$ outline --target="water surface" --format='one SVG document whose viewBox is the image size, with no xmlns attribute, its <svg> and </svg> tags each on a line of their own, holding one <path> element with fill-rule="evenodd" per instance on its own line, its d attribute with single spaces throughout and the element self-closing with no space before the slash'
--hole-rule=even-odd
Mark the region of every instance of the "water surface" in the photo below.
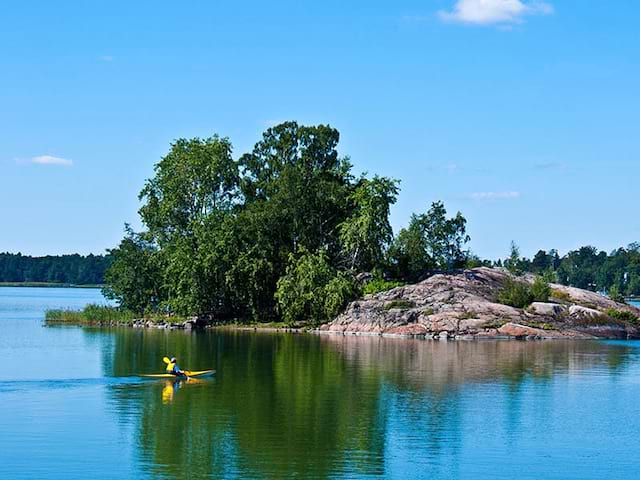
<svg viewBox="0 0 640 480">
<path fill-rule="evenodd" d="M 551 478 L 564 479 L 637 478 L 640 467 L 640 342 L 556 341 L 534 342 L 501 341 L 449 342 L 353 337 L 227 332 L 192 333 L 126 329 L 84 329 L 76 327 L 43 327 L 45 308 L 80 307 L 89 302 L 104 301 L 97 290 L 44 288 L 0 288 L 0 357 L 5 362 L 0 375 L 0 402 L 4 412 L 0 437 L 0 473 L 3 478 L 306 478 Z M 163 355 L 177 355 L 183 368 L 219 370 L 214 379 L 182 383 L 142 380 L 138 374 L 161 371 Z"/>
</svg>

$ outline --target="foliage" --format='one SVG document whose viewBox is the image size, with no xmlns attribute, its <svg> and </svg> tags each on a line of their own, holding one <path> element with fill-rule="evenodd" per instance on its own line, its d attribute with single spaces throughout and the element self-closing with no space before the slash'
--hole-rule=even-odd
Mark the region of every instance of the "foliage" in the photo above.
<svg viewBox="0 0 640 480">
<path fill-rule="evenodd" d="M 531 304 L 535 299 L 535 297 L 530 286 L 526 283 L 510 279 L 506 281 L 504 286 L 498 294 L 498 301 L 503 304 L 518 308 L 525 308 Z"/>
<path fill-rule="evenodd" d="M 35 257 L 20 254 L 0 253 L 0 282 L 23 283 L 51 283 L 73 285 L 99 285 L 104 283 L 104 275 L 112 260 L 110 256 L 98 255 L 91 255 L 83 256 L 76 254 L 70 255 Z"/>
<path fill-rule="evenodd" d="M 150 245 L 157 246 L 159 252 L 158 260 L 162 265 L 164 295 L 161 302 L 168 310 L 182 314 L 204 313 L 223 309 L 225 292 L 224 276 L 229 266 L 223 251 L 228 251 L 223 232 L 219 232 L 220 225 L 226 225 L 226 219 L 240 200 L 239 183 L 239 169 L 231 154 L 232 147 L 228 139 L 215 136 L 205 139 L 180 139 L 173 143 L 169 152 L 155 167 L 155 176 L 147 181 L 139 196 L 143 204 L 140 210 L 140 216 L 147 229 L 143 235 Z"/>
<path fill-rule="evenodd" d="M 631 312 L 624 310 L 610 309 L 606 312 L 609 317 L 626 322 L 632 323 L 634 324 L 638 323 L 638 317 Z"/>
<path fill-rule="evenodd" d="M 101 323 L 127 323 L 137 318 L 133 312 L 108 306 L 93 304 L 89 304 L 81 310 L 71 310 L 63 309 L 47 310 L 45 316 L 46 322 L 57 323 L 71 323 L 75 324 L 92 323 L 100 324 Z"/>
<path fill-rule="evenodd" d="M 625 248 L 619 248 L 608 254 L 591 246 L 585 246 L 569 252 L 561 258 L 556 250 L 545 251 L 541 250 L 537 252 L 532 260 L 520 258 L 520 266 L 521 270 L 549 276 L 547 280 L 588 290 L 604 292 L 618 291 L 620 295 L 616 298 L 640 296 L 640 244 L 633 243 Z M 510 261 L 506 259 L 505 264 Z"/>
<path fill-rule="evenodd" d="M 533 295 L 534 301 L 539 302 L 547 302 L 552 293 L 551 288 L 546 280 L 541 276 L 536 276 L 533 283 L 531 287 L 531 294 Z"/>
<path fill-rule="evenodd" d="M 447 270 L 464 266 L 468 255 L 462 248 L 471 238 L 466 234 L 466 220 L 459 211 L 455 217 L 447 219 L 445 205 L 441 202 L 435 202 L 425 214 L 413 214 L 408 227 L 400 231 L 389 250 L 389 261 L 397 277 L 412 280 L 418 279 L 425 271 L 434 269 Z"/>
<path fill-rule="evenodd" d="M 143 229 L 137 234 L 128 229 L 120 245 L 110 252 L 114 262 L 107 274 L 105 293 L 122 307 L 139 313 L 150 312 L 185 315 L 212 315 L 218 319 L 268 322 L 283 319 L 290 323 L 304 321 L 318 322 L 332 317 L 357 293 L 353 278 L 357 272 L 384 269 L 386 274 L 396 273 L 402 281 L 427 268 L 454 268 L 464 264 L 465 254 L 461 247 L 468 241 L 465 219 L 459 214 L 448 220 L 443 203 L 434 203 L 427 214 L 415 216 L 408 231 L 418 235 L 418 250 L 413 249 L 412 241 L 404 242 L 405 232 L 394 240 L 389 220 L 390 208 L 398 195 L 398 180 L 378 176 L 354 178 L 350 161 L 338 155 L 339 132 L 327 125 L 302 126 L 294 122 L 286 122 L 268 129 L 250 151 L 233 160 L 230 140 L 216 136 L 177 140 L 156 166 L 140 194 Z M 368 288 L 386 288 L 397 284 L 377 283 Z M 396 245 L 397 257 L 387 255 L 392 245 Z"/>
<path fill-rule="evenodd" d="M 504 262 L 504 266 L 508 271 L 514 275 L 520 275 L 523 273 L 524 269 L 523 261 L 520 256 L 520 252 L 519 248 L 516 243 L 512 240 L 510 247 L 510 253 L 508 258 Z"/>
<path fill-rule="evenodd" d="M 404 282 L 391 280 L 386 280 L 380 276 L 375 276 L 372 280 L 366 283 L 362 289 L 362 293 L 366 295 L 370 294 L 374 294 L 390 290 L 397 287 L 404 285 Z"/>
<path fill-rule="evenodd" d="M 476 255 L 468 252 L 466 256 L 466 259 L 464 263 L 464 268 L 469 269 L 481 267 L 492 267 L 493 265 L 492 260 L 482 259 Z"/>
<path fill-rule="evenodd" d="M 356 297 L 358 293 L 353 277 L 347 272 L 338 271 L 335 277 L 330 280 L 325 287 L 324 292 L 325 297 L 324 302 L 324 309 L 325 319 L 331 319 L 338 315 L 344 308 L 348 302 Z"/>
<path fill-rule="evenodd" d="M 117 301 L 121 308 L 141 314 L 146 311 L 157 309 L 163 297 L 162 292 L 162 272 L 158 261 L 159 253 L 153 246 L 140 235 L 132 231 L 127 224 L 125 227 L 126 235 L 117 248 L 108 251 L 112 258 L 112 265 L 107 271 L 105 277 L 107 284 L 103 290 L 105 297 Z"/>
<path fill-rule="evenodd" d="M 401 299 L 396 299 L 398 300 L 393 300 L 385 304 L 384 307 L 385 310 L 397 309 L 404 310 L 409 309 L 415 307 L 415 303 L 413 301 Z"/>
<path fill-rule="evenodd" d="M 398 181 L 376 176 L 370 180 L 362 178 L 348 199 L 353 205 L 353 213 L 343 222 L 338 227 L 342 249 L 348 260 L 348 265 L 351 270 L 365 271 L 381 264 L 383 260 L 385 251 L 394 236 L 389 221 L 390 205 L 395 203 L 398 190 Z"/>
<path fill-rule="evenodd" d="M 610 299 L 616 302 L 622 303 L 626 303 L 624 295 L 620 292 L 619 286 L 614 284 L 610 288 L 608 292 L 608 295 Z"/>
<path fill-rule="evenodd" d="M 300 321 L 310 321 L 315 324 L 334 317 L 356 293 L 354 280 L 345 272 L 337 272 L 329 263 L 326 252 L 322 250 L 315 253 L 310 253 L 302 249 L 298 255 L 290 254 L 285 275 L 278 280 L 275 296 L 278 303 L 278 307 L 284 321 L 290 324 Z"/>
</svg>

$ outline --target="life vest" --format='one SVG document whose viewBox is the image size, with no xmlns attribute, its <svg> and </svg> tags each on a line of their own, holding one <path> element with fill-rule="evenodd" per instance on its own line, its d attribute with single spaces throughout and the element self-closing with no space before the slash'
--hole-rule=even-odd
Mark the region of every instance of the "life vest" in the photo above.
<svg viewBox="0 0 640 480">
<path fill-rule="evenodd" d="M 175 370 L 176 363 L 172 362 L 170 362 L 167 364 L 166 371 L 168 373 L 174 373 L 174 368 Z"/>
</svg>

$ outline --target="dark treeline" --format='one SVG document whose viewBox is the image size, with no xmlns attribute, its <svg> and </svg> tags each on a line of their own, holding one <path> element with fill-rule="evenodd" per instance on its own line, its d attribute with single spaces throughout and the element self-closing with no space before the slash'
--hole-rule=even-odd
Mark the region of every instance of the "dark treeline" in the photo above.
<svg viewBox="0 0 640 480">
<path fill-rule="evenodd" d="M 103 284 L 105 272 L 111 263 L 109 256 L 97 255 L 91 255 L 83 256 L 76 254 L 69 255 L 34 257 L 20 254 L 0 253 L 0 282 L 21 282 L 56 283 L 82 285 Z"/>
<path fill-rule="evenodd" d="M 350 159 L 338 156 L 339 131 L 324 125 L 309 127 L 287 122 L 267 130 L 251 151 L 234 160 L 230 140 L 216 136 L 205 139 L 180 139 L 173 143 L 168 154 L 156 165 L 154 177 L 148 180 L 140 194 L 143 231 L 134 233 L 127 226 L 125 238 L 111 253 L 115 261 L 106 276 L 106 295 L 118 301 L 122 307 L 140 313 L 152 311 L 183 315 L 206 314 L 221 318 L 239 318 L 260 321 L 280 320 L 317 322 L 330 318 L 361 291 L 356 278 L 359 272 L 374 272 L 374 280 L 384 288 L 389 277 L 405 281 L 417 279 L 426 268 L 455 268 L 465 264 L 466 221 L 460 214 L 448 219 L 443 203 L 434 203 L 426 213 L 412 215 L 410 225 L 394 237 L 389 221 L 389 211 L 399 191 L 399 182 L 391 178 L 353 174 Z"/>
<path fill-rule="evenodd" d="M 608 253 L 591 246 L 585 246 L 569 252 L 561 257 L 556 250 L 545 251 L 539 250 L 532 259 L 520 257 L 517 247 L 513 244 L 510 257 L 503 262 L 497 262 L 498 266 L 504 266 L 513 270 L 520 270 L 545 275 L 548 279 L 562 284 L 595 291 L 606 292 L 613 297 L 640 296 L 640 243 L 633 243 L 625 248 L 620 248 Z"/>
</svg>

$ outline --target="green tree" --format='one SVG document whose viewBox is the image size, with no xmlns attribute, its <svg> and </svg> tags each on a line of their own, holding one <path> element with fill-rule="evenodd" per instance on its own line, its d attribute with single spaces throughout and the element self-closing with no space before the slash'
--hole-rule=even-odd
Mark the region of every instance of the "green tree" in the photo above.
<svg viewBox="0 0 640 480">
<path fill-rule="evenodd" d="M 348 273 L 336 271 L 329 263 L 327 255 L 323 249 L 313 254 L 301 249 L 298 256 L 291 253 L 285 275 L 279 279 L 275 295 L 283 320 L 289 323 L 309 320 L 316 324 L 329 319 L 336 315 L 345 304 L 354 297 L 356 292 L 354 280 Z"/>
<path fill-rule="evenodd" d="M 582 247 L 578 250 L 569 252 L 561 261 L 558 270 L 558 276 L 561 283 L 585 289 L 595 290 L 605 285 L 598 285 L 597 278 L 600 264 L 605 260 L 607 256 L 605 252 L 598 253 L 596 247 L 587 246 Z"/>
<path fill-rule="evenodd" d="M 551 288 L 546 280 L 541 276 L 536 276 L 533 283 L 531 287 L 531 293 L 535 301 L 540 302 L 547 302 L 551 294 Z"/>
<path fill-rule="evenodd" d="M 624 295 L 621 293 L 619 288 L 615 285 L 614 285 L 608 290 L 608 295 L 611 299 L 612 300 L 617 302 L 624 303 L 626 302 L 625 299 Z"/>
<path fill-rule="evenodd" d="M 520 255 L 520 251 L 518 246 L 513 240 L 510 245 L 510 253 L 508 258 L 504 260 L 504 265 L 507 270 L 511 273 L 515 275 L 520 275 L 525 272 L 526 262 Z"/>
<path fill-rule="evenodd" d="M 208 313 L 218 305 L 225 303 L 221 296 L 225 290 L 224 275 L 221 270 L 229 267 L 224 263 L 207 262 L 207 256 L 216 250 L 217 236 L 211 232 L 219 232 L 218 225 L 223 224 L 239 201 L 239 175 L 238 166 L 231 156 L 232 147 L 227 139 L 214 136 L 206 139 L 195 138 L 190 140 L 180 139 L 173 143 L 169 152 L 155 167 L 155 176 L 147 182 L 140 195 L 143 205 L 140 210 L 141 217 L 148 230 L 145 235 L 151 243 L 158 246 L 165 265 L 164 279 L 167 296 L 166 303 L 170 310 L 183 314 Z"/>
<path fill-rule="evenodd" d="M 122 308 L 141 314 L 148 310 L 156 310 L 164 298 L 164 293 L 162 287 L 162 269 L 159 261 L 158 250 L 140 235 L 132 231 L 130 227 L 125 225 L 126 236 L 115 249 L 108 250 L 112 258 L 112 263 L 105 276 L 107 284 L 103 289 L 103 293 L 108 299 L 116 300 Z"/>
<path fill-rule="evenodd" d="M 370 180 L 362 177 L 349 197 L 353 213 L 343 222 L 338 226 L 342 250 L 347 259 L 350 270 L 368 271 L 383 264 L 385 250 L 393 238 L 393 232 L 389 222 L 390 206 L 395 203 L 398 191 L 398 180 L 375 176 Z"/>
<path fill-rule="evenodd" d="M 415 280 L 425 271 L 431 269 L 437 269 L 448 270 L 464 266 L 467 256 L 467 252 L 463 250 L 464 246 L 470 239 L 466 232 L 466 220 L 459 211 L 453 218 L 447 218 L 445 206 L 442 202 L 434 202 L 429 210 L 424 214 L 413 214 L 408 227 L 401 230 L 395 239 L 389 251 L 389 257 L 398 277 Z"/>
</svg>

